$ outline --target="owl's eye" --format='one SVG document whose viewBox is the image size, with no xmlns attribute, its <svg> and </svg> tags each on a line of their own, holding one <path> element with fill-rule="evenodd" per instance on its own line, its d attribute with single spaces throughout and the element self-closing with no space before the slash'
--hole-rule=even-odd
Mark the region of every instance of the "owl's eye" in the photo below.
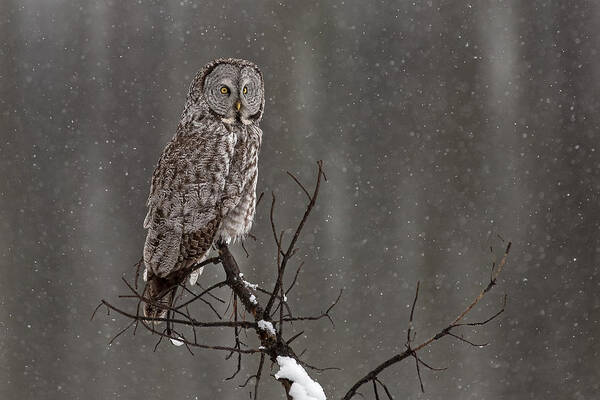
<svg viewBox="0 0 600 400">
<path fill-rule="evenodd" d="M 228 94 L 229 92 L 229 88 L 225 86 L 222 86 L 220 90 L 221 93 L 224 94 Z"/>
<path fill-rule="evenodd" d="M 243 94 L 247 94 L 248 90 L 246 85 L 243 89 Z"/>
</svg>

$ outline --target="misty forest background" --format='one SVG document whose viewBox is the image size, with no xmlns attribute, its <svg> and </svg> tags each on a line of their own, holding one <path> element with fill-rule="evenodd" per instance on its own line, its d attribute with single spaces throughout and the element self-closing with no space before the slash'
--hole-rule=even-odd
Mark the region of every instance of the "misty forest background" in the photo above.
<svg viewBox="0 0 600 400">
<path fill-rule="evenodd" d="M 301 214 L 305 197 L 284 172 L 293 171 L 308 185 L 315 173 L 315 161 L 323 158 L 328 179 L 301 243 L 304 271 L 288 302 L 297 313 L 319 313 L 344 289 L 342 301 L 334 311 L 335 329 L 326 321 L 296 325 L 294 332 L 306 331 L 294 348 L 308 348 L 304 358 L 316 365 L 342 367 L 344 371 L 310 372 L 333 400 L 375 364 L 404 349 L 408 313 L 417 280 L 423 282 L 415 320 L 418 341 L 447 324 L 488 281 L 491 244 L 499 253 L 504 246 L 497 233 L 514 244 L 501 284 L 470 319 L 487 316 L 498 309 L 504 292 L 508 294 L 508 311 L 486 328 L 466 332 L 471 340 L 492 343 L 480 350 L 448 338 L 434 345 L 421 355 L 430 365 L 450 368 L 444 372 L 423 371 L 426 393 L 421 395 L 412 361 L 387 370 L 383 378 L 399 399 L 592 399 L 600 392 L 600 287 L 599 176 L 600 2 L 591 1 L 350 1 L 254 2 L 1 0 L 0 5 L 0 357 L 0 397 L 43 399 L 246 399 L 249 390 L 236 387 L 255 370 L 258 357 L 244 363 L 241 376 L 234 382 L 222 381 L 234 371 L 235 362 L 223 360 L 224 353 L 197 350 L 193 357 L 183 348 L 164 343 L 154 354 L 156 338 L 143 331 L 106 346 L 126 321 L 103 313 L 92 322 L 89 316 L 102 297 L 114 301 L 126 291 L 120 279 L 140 257 L 145 235 L 142 225 L 150 177 L 164 145 L 174 133 L 191 79 L 206 62 L 221 55 L 248 58 L 262 67 L 267 97 L 258 191 L 275 192 L 279 200 L 276 217 L 281 227 L 291 226 Z M 276 269 L 266 201 L 260 205 L 253 232 L 259 241 L 248 240 L 249 259 L 237 245 L 234 250 L 247 279 L 270 287 Z M 232 345 L 230 331 L 202 331 L 207 343 Z M 262 399 L 282 398 L 281 386 L 263 378 Z M 204 273 L 202 283 L 214 282 L 223 273 L 214 268 Z M 212 318 L 207 308 L 198 308 L 199 315 Z"/>
</svg>

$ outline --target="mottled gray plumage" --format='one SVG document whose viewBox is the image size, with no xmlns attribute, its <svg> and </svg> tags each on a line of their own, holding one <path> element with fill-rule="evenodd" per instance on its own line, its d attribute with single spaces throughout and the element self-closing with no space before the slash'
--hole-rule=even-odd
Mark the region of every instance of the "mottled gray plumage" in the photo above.
<svg viewBox="0 0 600 400">
<path fill-rule="evenodd" d="M 191 266 L 203 260 L 213 243 L 218 240 L 228 242 L 246 234 L 250 230 L 255 212 L 258 156 L 262 135 L 259 125 L 264 110 L 264 85 L 262 75 L 255 64 L 241 59 L 217 59 L 206 65 L 192 81 L 183 113 L 175 135 L 167 145 L 153 174 L 144 227 L 148 230 L 143 255 L 147 284 L 143 295 L 152 302 L 168 306 L 172 303 L 176 285 L 186 279 Z M 147 303 L 143 312 L 150 317 L 163 317 L 167 311 Z"/>
</svg>

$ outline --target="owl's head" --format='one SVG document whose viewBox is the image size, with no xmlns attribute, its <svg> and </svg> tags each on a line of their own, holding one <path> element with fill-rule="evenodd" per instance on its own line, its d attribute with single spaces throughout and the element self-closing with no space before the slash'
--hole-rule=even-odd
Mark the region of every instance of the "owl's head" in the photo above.
<svg viewBox="0 0 600 400">
<path fill-rule="evenodd" d="M 238 121 L 246 125 L 260 121 L 264 107 L 264 84 L 262 74 L 255 64 L 247 60 L 229 58 L 215 60 L 206 65 L 196 76 L 190 88 L 189 100 L 196 103 L 205 103 L 212 112 L 218 116 L 225 122 L 230 124 Z"/>
</svg>

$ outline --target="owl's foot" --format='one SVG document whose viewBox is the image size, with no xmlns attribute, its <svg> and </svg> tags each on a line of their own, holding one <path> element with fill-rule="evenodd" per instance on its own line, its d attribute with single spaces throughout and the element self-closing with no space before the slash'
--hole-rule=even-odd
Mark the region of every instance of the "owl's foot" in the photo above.
<svg viewBox="0 0 600 400">
<path fill-rule="evenodd" d="M 176 289 L 177 288 L 171 289 L 172 285 L 166 279 L 160 278 L 154 275 L 150 274 L 143 293 L 145 301 L 143 305 L 143 312 L 145 317 L 156 319 L 163 319 L 167 317 L 168 311 L 172 306 Z M 150 320 L 155 327 L 157 325 L 162 321 Z"/>
</svg>

